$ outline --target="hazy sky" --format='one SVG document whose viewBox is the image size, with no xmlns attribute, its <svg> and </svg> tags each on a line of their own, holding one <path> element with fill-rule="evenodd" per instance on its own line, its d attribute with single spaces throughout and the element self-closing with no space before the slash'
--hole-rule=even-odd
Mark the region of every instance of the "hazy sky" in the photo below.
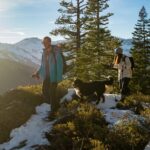
<svg viewBox="0 0 150 150">
<path fill-rule="evenodd" d="M 48 35 L 51 30 L 55 28 L 55 24 L 54 23 L 56 19 L 60 14 L 57 11 L 59 7 L 59 1 L 61 0 L 0 0 L 0 42 L 10 43 L 14 43 L 28 37 L 36 37 L 41 38 L 46 35 Z M 148 17 L 150 18 L 150 0 L 110 0 L 109 3 L 110 7 L 107 11 L 114 13 L 114 14 L 110 19 L 109 28 L 111 31 L 112 35 L 117 36 L 123 38 L 131 38 L 132 36 L 132 32 L 134 31 L 134 27 L 137 22 L 138 16 L 139 11 L 142 7 L 144 5 L 149 15 Z M 58 36 L 56 37 L 52 37 L 54 41 L 62 38 Z"/>
</svg>

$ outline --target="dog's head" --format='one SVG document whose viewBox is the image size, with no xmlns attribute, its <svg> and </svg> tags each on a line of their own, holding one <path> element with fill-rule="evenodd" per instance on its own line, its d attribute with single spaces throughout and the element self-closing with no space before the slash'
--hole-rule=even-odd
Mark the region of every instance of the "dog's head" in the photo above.
<svg viewBox="0 0 150 150">
<path fill-rule="evenodd" d="M 73 85 L 74 88 L 79 88 L 83 82 L 81 82 L 83 81 L 79 79 L 75 79 Z"/>
</svg>

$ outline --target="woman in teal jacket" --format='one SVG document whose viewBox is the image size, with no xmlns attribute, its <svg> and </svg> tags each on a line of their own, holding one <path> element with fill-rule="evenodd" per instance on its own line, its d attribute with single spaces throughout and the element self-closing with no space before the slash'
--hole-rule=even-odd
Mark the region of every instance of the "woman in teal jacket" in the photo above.
<svg viewBox="0 0 150 150">
<path fill-rule="evenodd" d="M 62 81 L 63 71 L 64 64 L 63 59 L 64 59 L 61 51 L 59 47 L 51 45 L 51 38 L 49 37 L 44 37 L 43 42 L 44 47 L 42 55 L 41 65 L 38 71 L 34 74 L 32 76 L 38 79 L 40 78 L 44 81 L 43 82 L 42 90 L 44 98 L 48 101 L 50 101 L 51 107 L 51 113 L 55 113 L 59 106 L 59 104 L 56 93 L 57 88 L 57 84 L 61 81 Z"/>
</svg>

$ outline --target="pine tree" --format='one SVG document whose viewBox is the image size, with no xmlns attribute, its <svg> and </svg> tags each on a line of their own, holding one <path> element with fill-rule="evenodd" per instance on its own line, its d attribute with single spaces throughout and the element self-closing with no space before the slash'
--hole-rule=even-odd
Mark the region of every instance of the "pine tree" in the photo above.
<svg viewBox="0 0 150 150">
<path fill-rule="evenodd" d="M 76 73 L 78 73 L 80 77 L 88 80 L 91 79 L 100 79 L 109 74 L 110 70 L 105 68 L 105 64 L 106 64 L 110 63 L 113 59 L 113 50 L 116 46 L 115 45 L 115 38 L 112 37 L 109 30 L 107 28 L 107 24 L 109 23 L 108 19 L 112 14 L 113 13 L 108 13 L 104 14 L 104 10 L 108 8 L 109 6 L 107 2 L 109 1 L 107 0 L 88 0 L 86 9 L 84 13 L 85 17 L 86 17 L 86 21 L 83 27 L 86 32 L 86 36 L 84 39 L 84 44 L 81 50 L 82 51 L 78 51 L 76 65 Z"/>
<path fill-rule="evenodd" d="M 58 25 L 58 28 L 53 30 L 51 33 L 51 34 L 56 35 L 60 35 L 64 37 L 69 42 L 70 42 L 69 46 L 70 45 L 69 49 L 71 48 L 73 50 L 79 50 L 81 46 L 82 42 L 82 39 L 84 36 L 85 35 L 83 30 L 82 27 L 84 23 L 85 18 L 84 20 L 83 12 L 85 8 L 85 5 L 84 0 L 76 0 L 76 1 L 74 4 L 72 1 L 68 2 L 67 0 L 61 0 L 60 4 L 61 8 L 57 11 L 62 14 L 61 15 L 56 21 L 55 24 Z"/>
<path fill-rule="evenodd" d="M 74 62 L 77 51 L 78 51 L 81 49 L 83 42 L 83 40 L 85 36 L 85 32 L 83 28 L 84 23 L 86 19 L 84 16 L 84 11 L 86 7 L 86 3 L 85 0 L 76 0 L 72 1 L 65 0 L 61 0 L 60 4 L 61 8 L 57 11 L 61 14 L 58 18 L 55 23 L 55 24 L 59 27 L 50 32 L 50 33 L 54 35 L 59 35 L 63 36 L 66 40 L 65 44 L 64 45 L 64 49 L 66 49 L 66 51 L 69 51 L 69 55 L 68 60 L 69 58 L 69 63 L 68 68 L 69 66 L 68 72 L 69 70 L 69 76 L 73 76 L 75 75 L 74 68 Z"/>
<path fill-rule="evenodd" d="M 139 20 L 138 20 L 136 25 L 135 26 L 135 30 L 133 33 L 133 49 L 131 50 L 133 57 L 134 58 L 136 67 L 135 68 L 133 73 L 134 77 L 133 80 L 136 90 L 140 91 L 144 93 L 147 92 L 150 84 L 150 47 L 150 20 L 148 19 L 147 18 L 147 13 L 145 7 L 143 6 L 139 13 Z"/>
<path fill-rule="evenodd" d="M 99 79 L 103 76 L 110 74 L 109 69 L 106 69 L 106 64 L 111 63 L 113 59 L 113 51 L 117 44 L 117 40 L 111 36 L 110 32 L 107 28 L 107 24 L 109 23 L 108 19 L 112 14 L 107 12 L 105 16 L 103 11 L 109 7 L 107 3 L 109 0 L 76 0 L 68 2 L 67 0 L 62 0 L 60 3 L 61 7 L 58 11 L 62 14 L 56 21 L 56 23 L 59 27 L 51 32 L 51 34 L 56 35 L 60 35 L 66 38 L 67 41 L 64 48 L 70 50 L 70 55 L 69 59 L 73 60 L 73 63 L 71 63 L 70 68 L 73 68 L 70 73 L 70 76 L 76 76 L 86 80 L 93 79 Z"/>
</svg>

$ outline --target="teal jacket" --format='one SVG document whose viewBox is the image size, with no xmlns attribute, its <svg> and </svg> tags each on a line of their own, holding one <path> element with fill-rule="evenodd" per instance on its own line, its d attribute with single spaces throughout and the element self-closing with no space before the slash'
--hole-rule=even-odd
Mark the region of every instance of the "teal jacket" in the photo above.
<svg viewBox="0 0 150 150">
<path fill-rule="evenodd" d="M 61 50 L 57 47 L 56 46 L 52 46 L 52 50 L 49 55 L 48 61 L 49 63 L 49 70 L 50 78 L 50 82 L 55 83 L 53 82 L 57 83 L 61 81 L 62 81 L 63 73 L 63 61 L 62 54 Z M 45 61 L 46 63 L 45 57 L 45 53 L 43 50 L 42 56 L 41 65 L 38 71 L 38 73 L 41 79 L 42 77 L 43 81 L 46 77 L 46 68 Z"/>
</svg>

